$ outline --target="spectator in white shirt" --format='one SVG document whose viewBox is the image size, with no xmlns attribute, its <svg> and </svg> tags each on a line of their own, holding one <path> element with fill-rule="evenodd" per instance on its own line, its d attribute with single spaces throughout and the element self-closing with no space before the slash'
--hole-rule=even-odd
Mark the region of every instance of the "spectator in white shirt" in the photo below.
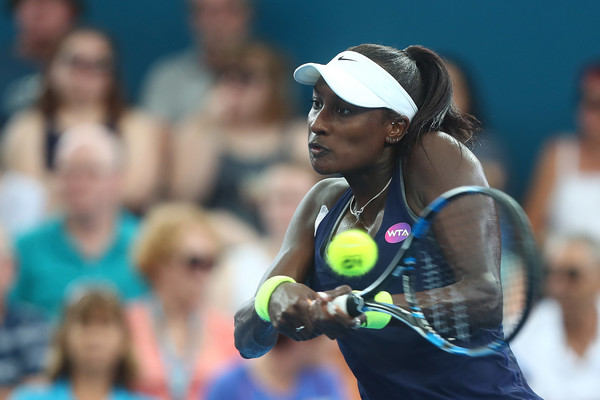
<svg viewBox="0 0 600 400">
<path fill-rule="evenodd" d="M 547 297 L 537 305 L 523 330 L 511 345 L 529 384 L 542 397 L 547 400 L 582 400 L 597 399 L 600 392 L 600 321 L 598 313 L 600 309 L 600 299 L 598 292 L 600 285 L 600 244 L 585 236 L 564 236 L 550 239 L 546 245 L 546 253 L 548 269 L 546 285 Z"/>
</svg>

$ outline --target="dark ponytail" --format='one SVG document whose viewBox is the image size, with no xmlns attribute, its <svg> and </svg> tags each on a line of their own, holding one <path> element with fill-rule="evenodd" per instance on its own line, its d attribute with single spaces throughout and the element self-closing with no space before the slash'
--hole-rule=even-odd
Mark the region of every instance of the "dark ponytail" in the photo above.
<svg viewBox="0 0 600 400">
<path fill-rule="evenodd" d="M 479 129 L 479 123 L 475 117 L 461 112 L 454 104 L 452 100 L 452 85 L 450 76 L 443 61 L 436 53 L 422 46 L 409 46 L 404 50 L 400 50 L 386 46 L 371 44 L 364 44 L 347 49 L 364 55 L 377 63 L 395 78 L 410 95 L 419 109 L 411 121 L 408 129 L 399 147 L 400 154 L 405 156 L 410 154 L 413 148 L 420 140 L 423 134 L 432 131 L 443 131 L 463 143 L 467 144 L 473 140 L 474 133 Z"/>
</svg>

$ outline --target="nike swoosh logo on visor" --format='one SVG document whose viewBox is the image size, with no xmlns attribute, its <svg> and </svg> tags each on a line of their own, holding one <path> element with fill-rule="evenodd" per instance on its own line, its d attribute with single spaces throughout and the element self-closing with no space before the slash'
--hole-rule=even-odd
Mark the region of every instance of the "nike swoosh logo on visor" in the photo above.
<svg viewBox="0 0 600 400">
<path fill-rule="evenodd" d="M 354 61 L 356 62 L 357 60 L 352 59 L 344 57 L 345 56 L 341 56 L 337 59 L 340 60 Z"/>
</svg>

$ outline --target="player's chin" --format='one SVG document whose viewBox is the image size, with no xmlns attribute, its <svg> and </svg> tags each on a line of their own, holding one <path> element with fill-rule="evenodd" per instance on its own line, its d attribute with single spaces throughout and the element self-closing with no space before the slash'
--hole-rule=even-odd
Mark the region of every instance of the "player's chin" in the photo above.
<svg viewBox="0 0 600 400">
<path fill-rule="evenodd" d="M 311 154 L 310 159 L 311 165 L 314 171 L 322 175 L 333 175 L 339 173 L 338 167 L 337 169 L 335 165 L 328 160 L 325 160 L 322 158 L 313 157 Z"/>
</svg>

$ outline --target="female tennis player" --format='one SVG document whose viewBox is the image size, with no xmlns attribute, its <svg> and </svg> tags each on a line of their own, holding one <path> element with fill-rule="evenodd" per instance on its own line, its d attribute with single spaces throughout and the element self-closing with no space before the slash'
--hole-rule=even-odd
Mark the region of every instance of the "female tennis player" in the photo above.
<svg viewBox="0 0 600 400">
<path fill-rule="evenodd" d="M 322 334 L 336 339 L 349 366 L 357 378 L 362 399 L 538 399 L 525 381 L 509 347 L 489 356 L 473 357 L 449 354 L 432 345 L 404 324 L 391 322 L 383 329 L 354 329 L 364 323 L 364 315 L 355 319 L 341 312 L 328 313 L 326 304 L 340 295 L 367 287 L 389 263 L 401 245 L 417 215 L 428 203 L 447 190 L 464 185 L 487 185 L 481 166 L 464 144 L 471 140 L 478 123 L 473 117 L 460 113 L 452 102 L 452 87 L 448 73 L 440 57 L 424 47 L 411 46 L 403 50 L 365 43 L 340 53 L 327 64 L 304 64 L 293 75 L 299 83 L 314 85 L 312 104 L 308 117 L 309 134 L 308 145 L 312 167 L 322 175 L 339 174 L 342 178 L 324 179 L 310 191 L 300 205 L 291 223 L 280 252 L 262 283 L 257 294 L 236 313 L 236 346 L 244 358 L 259 357 L 274 346 L 279 331 L 296 340 L 306 340 Z M 346 278 L 335 274 L 325 261 L 324 250 L 332 236 L 353 228 L 363 229 L 376 240 L 379 248 L 379 259 L 374 269 L 362 277 Z M 396 305 L 404 300 L 392 287 L 393 300 Z M 464 287 L 463 297 L 475 296 L 474 291 Z M 261 306 L 265 309 L 261 316 L 256 312 Z"/>
</svg>

